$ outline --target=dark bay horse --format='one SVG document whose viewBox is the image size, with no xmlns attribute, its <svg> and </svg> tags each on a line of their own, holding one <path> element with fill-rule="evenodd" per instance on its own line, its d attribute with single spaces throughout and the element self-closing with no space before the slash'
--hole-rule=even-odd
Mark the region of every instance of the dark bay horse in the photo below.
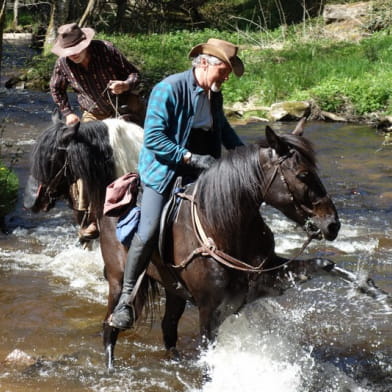
<svg viewBox="0 0 392 392">
<path fill-rule="evenodd" d="M 334 240 L 339 232 L 340 224 L 335 207 L 318 176 L 314 151 L 310 142 L 302 136 L 303 126 L 302 120 L 292 134 L 279 136 L 267 125 L 265 140 L 257 144 L 242 147 L 228 153 L 209 170 L 203 173 L 196 183 L 180 194 L 182 200 L 175 220 L 167 234 L 161 257 L 157 253 L 148 269 L 136 298 L 136 317 L 144 303 L 148 280 L 158 282 L 164 287 L 166 302 L 162 326 L 165 347 L 172 353 L 176 354 L 177 327 L 188 300 L 198 307 L 201 335 L 207 340 L 213 339 L 219 326 L 227 316 L 236 312 L 246 303 L 265 295 L 280 294 L 288 284 L 287 275 L 298 276 L 334 270 L 334 263 L 324 259 L 296 260 L 283 258 L 275 254 L 274 236 L 260 214 L 261 203 L 267 203 L 283 212 L 286 216 L 303 227 L 309 238 Z M 32 155 L 31 177 L 25 193 L 35 195 L 27 198 L 27 206 L 35 211 L 51 208 L 54 198 L 67 197 L 69 184 L 76 176 L 91 182 L 91 199 L 96 201 L 96 208 L 102 212 L 105 185 L 116 177 L 113 149 L 109 146 L 106 128 L 98 147 L 87 123 L 77 128 L 68 128 L 57 122 L 51 127 L 52 141 L 48 141 L 48 131 L 39 139 Z M 105 275 L 109 284 L 108 308 L 104 323 L 104 343 L 108 368 L 113 368 L 114 350 L 119 331 L 109 326 L 107 321 L 120 296 L 126 251 L 115 236 L 116 219 L 100 215 L 100 244 L 105 266 Z M 92 160 L 105 160 L 103 173 L 90 173 L 95 168 L 81 163 L 80 158 L 93 153 Z"/>
</svg>

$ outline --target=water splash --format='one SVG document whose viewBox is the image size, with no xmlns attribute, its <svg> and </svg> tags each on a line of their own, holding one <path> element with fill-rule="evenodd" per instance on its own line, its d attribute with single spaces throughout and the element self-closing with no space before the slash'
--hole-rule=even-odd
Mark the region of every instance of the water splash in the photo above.
<svg viewBox="0 0 392 392">
<path fill-rule="evenodd" d="M 310 306 L 306 309 L 302 306 L 296 307 L 287 307 L 273 299 L 264 299 L 256 302 L 246 307 L 240 315 L 229 317 L 221 327 L 216 344 L 208 349 L 203 355 L 200 361 L 202 366 L 206 367 L 209 379 L 203 387 L 202 392 L 215 392 L 222 391 L 235 392 L 244 391 L 251 392 L 255 391 L 284 392 L 311 392 L 315 391 L 332 392 L 346 391 L 357 392 L 375 392 L 371 388 L 356 381 L 336 364 L 328 361 L 320 357 L 319 350 L 307 336 L 303 321 L 309 318 L 314 318 L 317 308 Z M 328 328 L 328 321 L 317 320 L 319 337 L 322 338 L 324 328 Z M 314 344 L 318 344 L 317 340 L 313 339 Z"/>
</svg>

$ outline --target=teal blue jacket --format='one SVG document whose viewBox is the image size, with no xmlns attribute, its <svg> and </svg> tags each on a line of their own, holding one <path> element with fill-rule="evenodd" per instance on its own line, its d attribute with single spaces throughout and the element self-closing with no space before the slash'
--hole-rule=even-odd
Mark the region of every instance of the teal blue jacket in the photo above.
<svg viewBox="0 0 392 392">
<path fill-rule="evenodd" d="M 177 169 L 182 161 L 184 154 L 188 151 L 186 147 L 193 123 L 195 112 L 200 94 L 204 91 L 197 85 L 192 68 L 184 72 L 172 75 L 159 82 L 153 89 L 149 98 L 146 117 L 144 125 L 144 143 L 140 154 L 138 170 L 142 181 L 145 185 L 151 187 L 159 193 L 163 193 L 174 177 Z M 214 157 L 220 157 L 222 143 L 228 150 L 244 144 L 227 121 L 223 111 L 223 96 L 220 92 L 211 94 L 211 110 L 213 121 L 213 129 L 218 133 L 220 142 L 214 148 Z"/>
</svg>

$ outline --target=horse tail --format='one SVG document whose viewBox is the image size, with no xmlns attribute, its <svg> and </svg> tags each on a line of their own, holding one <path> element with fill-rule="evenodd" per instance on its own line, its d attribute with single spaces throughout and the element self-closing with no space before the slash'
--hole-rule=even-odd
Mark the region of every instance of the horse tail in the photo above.
<svg viewBox="0 0 392 392">
<path fill-rule="evenodd" d="M 145 274 L 142 281 L 134 301 L 135 313 L 136 319 L 139 323 L 142 322 L 148 322 L 152 326 L 157 317 L 158 312 L 160 308 L 159 303 L 155 300 L 160 294 L 158 285 L 156 281 Z"/>
</svg>

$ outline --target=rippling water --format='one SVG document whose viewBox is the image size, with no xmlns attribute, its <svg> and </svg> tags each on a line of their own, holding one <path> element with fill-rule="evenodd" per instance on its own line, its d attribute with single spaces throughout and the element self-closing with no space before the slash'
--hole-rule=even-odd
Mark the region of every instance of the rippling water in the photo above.
<svg viewBox="0 0 392 392">
<path fill-rule="evenodd" d="M 0 340 L 0 391 L 111 391 L 248 392 L 257 391 L 280 392 L 347 391 L 386 392 L 392 390 L 392 310 L 386 302 L 376 301 L 356 291 L 349 283 L 330 278 L 317 278 L 301 286 L 290 289 L 281 297 L 259 300 L 249 305 L 238 315 L 229 317 L 221 327 L 216 344 L 203 352 L 198 349 L 198 320 L 196 310 L 189 306 L 180 324 L 179 348 L 183 356 L 180 362 L 169 361 L 163 348 L 159 320 L 139 326 L 137 330 L 121 334 L 116 348 L 117 372 L 110 376 L 105 370 L 100 330 L 105 311 L 107 287 L 102 274 L 103 264 L 97 244 L 91 251 L 82 250 L 76 242 L 76 231 L 70 211 L 61 203 L 48 214 L 31 215 L 19 205 L 8 218 L 10 234 L 0 236 L 0 326 L 2 333 Z M 307 256 L 323 255 L 357 274 L 359 278 L 372 277 L 380 288 L 392 293 L 392 246 L 391 223 L 392 213 L 391 148 L 382 148 L 383 138 L 368 127 L 343 124 L 312 123 L 307 126 L 307 135 L 316 145 L 321 177 L 336 204 L 342 223 L 341 233 L 334 242 L 313 242 L 306 251 Z M 23 188 L 26 179 L 28 153 L 38 134 L 50 122 L 51 100 L 47 94 L 18 91 L 9 92 L 1 90 L 2 118 L 6 117 L 5 139 L 13 145 L 7 153 L 11 157 L 13 148 L 19 147 L 23 150 L 16 167 Z M 275 233 L 278 253 L 290 256 L 300 249 L 305 239 L 302 231 L 269 207 L 263 207 L 263 214 Z M 263 130 L 264 125 L 237 126 L 238 132 L 249 142 L 255 140 Z M 275 128 L 283 132 L 289 128 L 289 124 L 275 124 Z"/>
</svg>

